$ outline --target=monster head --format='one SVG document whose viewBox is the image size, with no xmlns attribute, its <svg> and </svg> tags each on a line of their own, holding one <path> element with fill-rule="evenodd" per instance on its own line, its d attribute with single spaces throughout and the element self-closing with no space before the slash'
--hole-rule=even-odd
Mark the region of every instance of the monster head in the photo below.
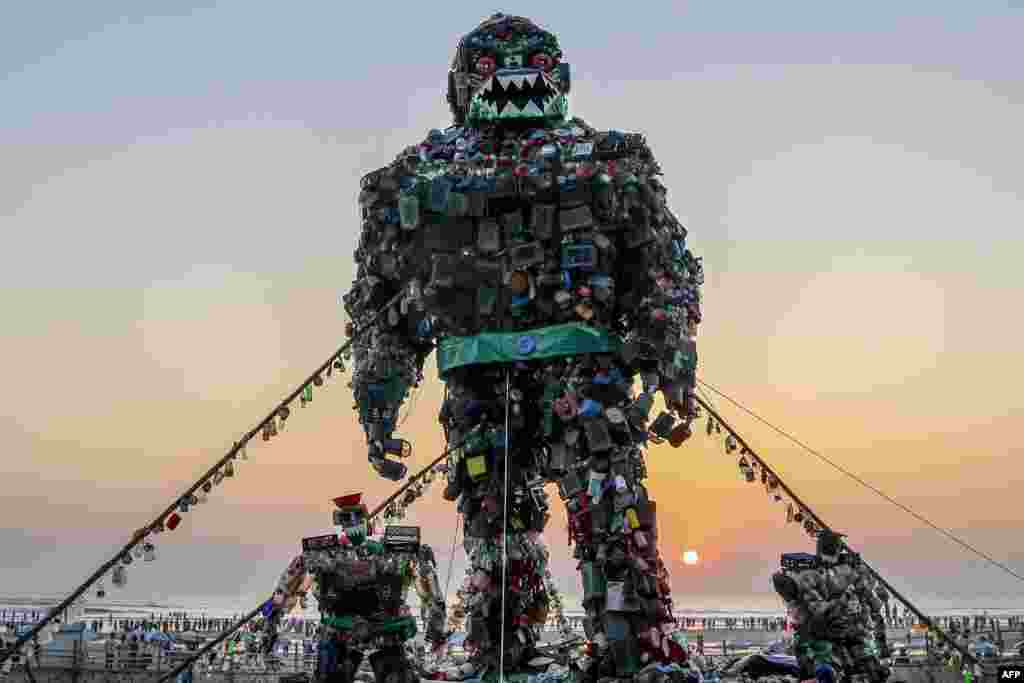
<svg viewBox="0 0 1024 683">
<path fill-rule="evenodd" d="M 369 512 L 365 504 L 361 504 L 361 492 L 332 499 L 338 509 L 333 512 L 333 521 L 339 536 L 343 534 L 355 545 L 360 545 L 372 532 L 369 521 Z"/>
<path fill-rule="evenodd" d="M 499 13 L 486 20 L 460 41 L 449 75 L 447 99 L 457 125 L 477 125 L 488 122 L 523 121 L 541 123 L 562 121 L 569 116 L 568 93 L 570 88 L 569 65 L 561 62 L 562 53 L 554 35 L 540 28 L 524 17 L 508 16 Z"/>
</svg>

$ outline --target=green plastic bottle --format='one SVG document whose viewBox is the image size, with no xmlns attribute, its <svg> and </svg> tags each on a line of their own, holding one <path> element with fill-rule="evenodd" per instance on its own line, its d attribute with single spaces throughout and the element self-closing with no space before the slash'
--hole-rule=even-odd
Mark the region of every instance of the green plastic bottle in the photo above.
<svg viewBox="0 0 1024 683">
<path fill-rule="evenodd" d="M 401 227 L 406 230 L 412 230 L 418 227 L 420 219 L 420 200 L 416 194 L 402 194 L 399 199 L 398 206 Z"/>
</svg>

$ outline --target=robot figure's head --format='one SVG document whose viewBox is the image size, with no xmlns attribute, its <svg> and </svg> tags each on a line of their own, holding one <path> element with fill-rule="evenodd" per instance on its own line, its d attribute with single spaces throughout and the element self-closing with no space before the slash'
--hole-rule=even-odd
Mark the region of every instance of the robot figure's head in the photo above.
<svg viewBox="0 0 1024 683">
<path fill-rule="evenodd" d="M 524 17 L 508 16 L 498 13 L 486 20 L 460 41 L 449 75 L 447 99 L 457 125 L 477 125 L 488 122 L 515 121 L 558 122 L 569 116 L 568 95 L 570 87 L 569 65 L 561 62 L 562 54 L 556 37 Z"/>
<path fill-rule="evenodd" d="M 822 530 L 817 539 L 816 553 L 821 560 L 828 565 L 832 565 L 836 564 L 843 547 L 842 537 L 836 533 L 826 530 Z"/>
<path fill-rule="evenodd" d="M 361 494 L 357 493 L 335 498 L 333 501 L 338 508 L 333 513 L 333 520 L 340 537 L 342 533 L 355 545 L 360 545 L 372 532 L 369 521 L 369 512 L 365 504 L 361 503 Z"/>
</svg>

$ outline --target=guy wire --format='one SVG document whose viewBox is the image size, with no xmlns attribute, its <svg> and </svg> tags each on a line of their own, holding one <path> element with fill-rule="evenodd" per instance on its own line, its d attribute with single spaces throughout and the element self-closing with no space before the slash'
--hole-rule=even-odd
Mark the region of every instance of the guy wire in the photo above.
<svg viewBox="0 0 1024 683">
<path fill-rule="evenodd" d="M 511 379 L 511 368 L 507 368 L 506 373 L 505 414 L 504 482 L 502 559 L 501 626 L 499 664 L 499 681 L 504 683 L 504 667 L 506 619 L 506 599 L 508 556 L 507 552 L 508 534 L 508 507 L 509 503 L 510 459 L 509 443 L 510 433 Z"/>
</svg>

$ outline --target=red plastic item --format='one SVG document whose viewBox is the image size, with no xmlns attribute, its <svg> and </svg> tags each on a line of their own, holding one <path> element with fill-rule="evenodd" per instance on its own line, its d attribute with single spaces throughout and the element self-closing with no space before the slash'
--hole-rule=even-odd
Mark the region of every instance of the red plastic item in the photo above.
<svg viewBox="0 0 1024 683">
<path fill-rule="evenodd" d="M 554 61 L 552 57 L 545 53 L 537 53 L 531 57 L 530 63 L 533 67 L 541 69 L 545 71 L 550 71 L 554 65 Z"/>
<path fill-rule="evenodd" d="M 333 502 L 339 507 L 345 507 L 360 505 L 362 493 L 353 493 L 355 494 L 350 494 L 333 499 Z"/>
<path fill-rule="evenodd" d="M 165 522 L 165 528 L 172 531 L 178 527 L 182 519 L 180 515 L 176 511 L 168 517 Z"/>
<path fill-rule="evenodd" d="M 483 76 L 490 76 L 496 69 L 496 63 L 493 57 L 487 56 L 482 56 L 477 61 L 475 66 L 477 73 Z"/>
</svg>

